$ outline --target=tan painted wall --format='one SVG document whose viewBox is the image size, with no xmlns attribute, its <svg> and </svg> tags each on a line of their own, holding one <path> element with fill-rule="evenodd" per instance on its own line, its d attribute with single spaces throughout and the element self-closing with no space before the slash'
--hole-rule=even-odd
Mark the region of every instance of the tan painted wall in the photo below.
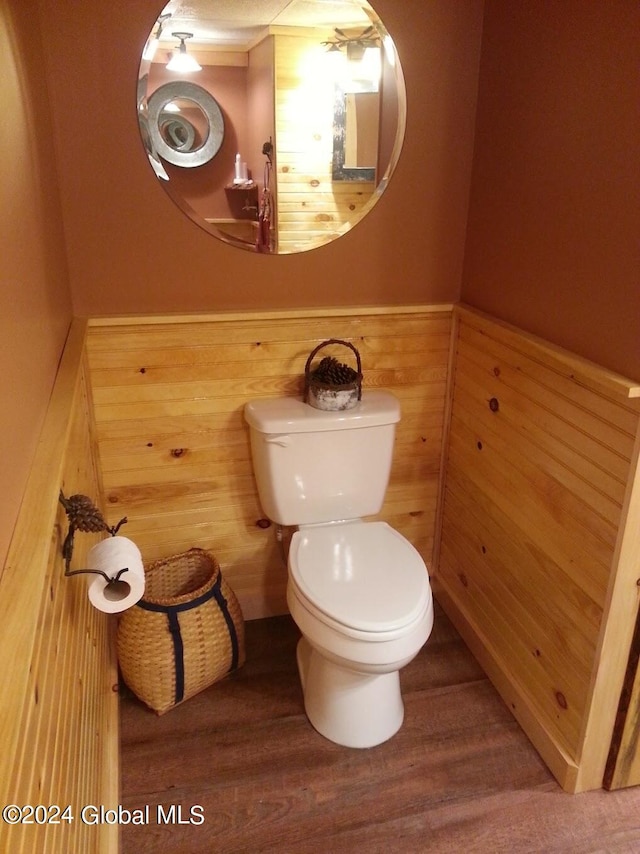
<svg viewBox="0 0 640 854">
<path fill-rule="evenodd" d="M 599 0 L 527 0 L 486 0 L 476 130 L 475 157 L 462 297 L 464 301 L 618 371 L 640 379 L 640 256 L 637 249 L 640 230 L 640 170 L 637 165 L 640 116 L 637 106 L 637 66 L 640 53 L 640 5 L 632 0 L 604 3 Z"/>
<path fill-rule="evenodd" d="M 0 475 L 2 494 L 0 505 L 0 568 L 3 564 L 41 427 L 71 316 L 64 245 L 46 92 L 41 75 L 42 62 L 38 28 L 34 28 L 33 11 L 21 0 L 0 0 L 0 99 L 6 129 L 0 136 L 0 160 L 3 164 L 0 185 L 0 362 L 0 435 L 3 447 Z"/>
<path fill-rule="evenodd" d="M 102 315 L 124 312 L 151 312 L 339 305 L 455 302 L 459 294 L 472 145 L 482 6 L 480 0 L 425 2 L 421 0 L 380 0 L 375 5 L 396 41 L 406 75 L 409 104 L 407 134 L 401 161 L 383 201 L 353 232 L 330 246 L 292 257 L 264 258 L 226 246 L 195 226 L 169 200 L 147 164 L 136 126 L 135 83 L 140 52 L 159 7 L 157 0 L 114 0 L 110 3 L 62 3 L 58 0 L 40 0 L 47 39 L 48 74 L 55 108 L 55 134 L 59 152 L 62 199 L 75 313 Z"/>
</svg>

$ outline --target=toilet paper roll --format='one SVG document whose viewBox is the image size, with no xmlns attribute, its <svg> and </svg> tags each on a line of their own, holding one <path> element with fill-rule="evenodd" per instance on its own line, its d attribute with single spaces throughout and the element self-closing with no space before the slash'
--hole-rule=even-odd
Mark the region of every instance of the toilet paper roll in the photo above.
<svg viewBox="0 0 640 854">
<path fill-rule="evenodd" d="M 91 548 L 87 557 L 87 568 L 104 572 L 111 578 L 115 577 L 122 569 L 127 568 L 118 581 L 109 585 L 103 576 L 89 576 L 88 597 L 93 607 L 105 613 L 119 613 L 133 606 L 142 598 L 145 588 L 145 580 L 143 563 L 141 553 L 137 546 L 126 537 L 115 536 L 103 540 Z"/>
</svg>

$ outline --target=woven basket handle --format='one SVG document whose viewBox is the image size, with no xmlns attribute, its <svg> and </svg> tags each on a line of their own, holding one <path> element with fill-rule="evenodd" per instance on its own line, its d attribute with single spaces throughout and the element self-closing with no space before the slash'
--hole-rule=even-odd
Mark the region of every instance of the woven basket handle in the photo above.
<svg viewBox="0 0 640 854">
<path fill-rule="evenodd" d="M 321 343 L 314 348 L 308 356 L 305 367 L 305 399 L 307 401 L 310 382 L 310 369 L 312 361 L 318 352 L 323 348 L 332 344 L 337 344 L 345 346 L 351 349 L 356 356 L 357 372 L 359 380 L 358 387 L 358 400 L 361 400 L 361 380 L 362 376 L 361 363 L 361 359 L 358 349 L 351 343 L 344 340 L 332 338 Z"/>
</svg>

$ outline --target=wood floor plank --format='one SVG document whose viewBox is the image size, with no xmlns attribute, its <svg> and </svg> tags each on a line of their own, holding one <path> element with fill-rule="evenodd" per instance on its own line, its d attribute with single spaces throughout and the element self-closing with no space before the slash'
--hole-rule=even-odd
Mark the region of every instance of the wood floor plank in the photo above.
<svg viewBox="0 0 640 854">
<path fill-rule="evenodd" d="M 296 627 L 288 616 L 247 622 L 247 662 L 242 670 L 159 718 L 145 708 L 124 688 L 121 695 L 122 804 L 128 810 L 149 806 L 149 824 L 122 826 L 122 854 L 169 851 L 173 854 L 268 854 L 353 854 L 488 852 L 564 852 L 630 852 L 640 849 L 640 789 L 569 796 L 560 789 L 439 607 L 432 636 L 419 656 L 401 672 L 406 721 L 395 738 L 370 750 L 351 750 L 334 745 L 316 733 L 305 716 L 295 663 Z M 171 805 L 180 805 L 182 820 L 204 815 L 203 824 L 159 823 L 158 806 L 168 815 Z"/>
</svg>

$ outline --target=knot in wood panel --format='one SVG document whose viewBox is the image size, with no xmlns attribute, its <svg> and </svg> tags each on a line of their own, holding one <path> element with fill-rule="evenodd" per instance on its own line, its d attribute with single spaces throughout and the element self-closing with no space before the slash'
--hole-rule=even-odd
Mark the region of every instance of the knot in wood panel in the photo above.
<svg viewBox="0 0 640 854">
<path fill-rule="evenodd" d="M 496 414 L 499 410 L 499 402 L 497 398 L 493 397 L 488 402 L 490 410 Z"/>
<path fill-rule="evenodd" d="M 171 449 L 170 453 L 172 457 L 176 458 L 180 458 L 186 454 L 188 449 L 184 448 L 173 448 L 175 449 Z"/>
</svg>

